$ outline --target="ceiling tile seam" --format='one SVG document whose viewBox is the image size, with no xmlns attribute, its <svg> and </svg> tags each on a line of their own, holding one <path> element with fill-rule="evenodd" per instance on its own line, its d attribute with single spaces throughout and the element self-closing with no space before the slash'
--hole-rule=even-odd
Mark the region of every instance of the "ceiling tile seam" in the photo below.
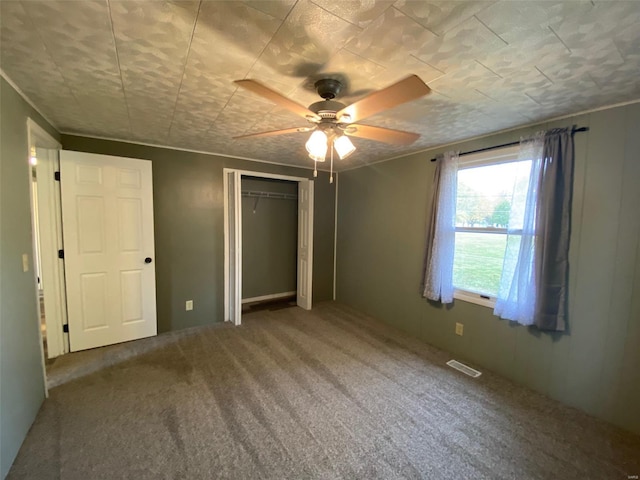
<svg viewBox="0 0 640 480">
<path fill-rule="evenodd" d="M 386 159 L 382 159 L 362 165 L 349 167 L 339 171 L 342 172 L 353 170 L 359 168 L 366 167 L 381 163 L 416 154 L 425 153 L 466 142 L 470 142 L 497 135 L 508 133 L 516 130 L 528 128 L 548 123 L 601 111 L 640 103 L 640 98 L 632 100 L 604 106 L 582 111 L 575 112 L 560 116 L 541 120 L 537 120 L 531 123 L 519 125 L 506 129 L 500 130 L 477 136 L 451 142 L 445 144 L 429 146 L 429 147 L 411 152 L 405 153 L 392 157 Z"/>
<path fill-rule="evenodd" d="M 300 0 L 296 0 L 296 1 L 287 14 L 280 22 L 280 24 L 276 30 L 272 35 L 270 39 L 265 45 L 257 56 L 255 60 L 251 65 L 242 79 L 245 79 L 249 73 L 253 68 L 260 60 L 264 53 L 275 37 L 281 29 L 291 14 L 298 4 Z"/>
<path fill-rule="evenodd" d="M 387 70 L 387 67 L 375 61 L 369 59 L 356 52 L 351 51 L 347 46 L 343 46 L 337 53 L 341 52 L 339 51 L 344 51 L 354 56 L 356 56 L 363 60 L 367 62 L 373 63 L 375 65 Z"/>
<path fill-rule="evenodd" d="M 131 140 L 111 137 L 88 135 L 71 131 L 58 131 L 62 135 L 66 135 L 85 138 L 117 142 L 156 148 L 208 155 L 213 155 L 223 157 L 268 164 L 300 169 L 313 171 L 313 168 L 304 166 L 297 164 L 269 161 L 250 157 L 246 157 L 222 153 L 211 151 L 191 149 L 180 147 Z M 330 169 L 318 168 L 318 171 L 329 173 Z"/>
<path fill-rule="evenodd" d="M 242 79 L 246 79 L 250 72 L 259 61 L 262 56 L 277 34 L 281 29 L 299 2 L 299 0 L 296 1 L 287 14 L 280 22 L 280 24 L 269 40 L 257 56 L 255 60 L 248 69 L 246 73 Z M 209 126 L 204 135 L 210 134 L 217 121 L 238 91 L 240 87 L 236 87 L 233 93 L 229 97 L 223 107 L 219 111 L 215 118 L 211 121 Z M 303 83 L 302 79 L 299 84 L 294 88 L 298 88 Z M 246 133 L 250 127 L 246 127 L 244 131 Z"/>
<path fill-rule="evenodd" d="M 461 25 L 463 23 L 473 17 L 477 17 L 475 18 L 486 27 L 486 25 L 476 16 L 483 11 L 499 2 L 501 0 L 495 0 L 492 2 L 487 4 L 479 10 L 473 14 L 466 17 L 453 25 L 446 30 L 443 31 L 442 36 L 444 36 L 450 31 Z M 505 41 L 502 38 L 500 39 Z M 495 34 L 498 36 L 500 35 Z M 491 32 L 494 33 L 496 32 Z"/>
<path fill-rule="evenodd" d="M 365 60 L 363 61 L 369 62 L 386 70 L 390 70 L 391 69 L 379 63 L 378 62 L 363 55 L 350 49 L 347 45 L 342 46 L 339 51 L 345 51 L 350 54 L 359 57 L 359 58 Z"/>
<path fill-rule="evenodd" d="M 413 22 L 417 25 L 424 30 L 428 31 L 436 37 L 439 38 L 444 35 L 438 35 L 438 34 L 422 24 L 415 19 L 408 15 L 393 4 L 391 7 L 404 17 Z"/>
<path fill-rule="evenodd" d="M 54 122 L 46 115 L 42 111 L 28 96 L 25 92 L 21 90 L 18 86 L 0 66 L 0 77 L 4 78 L 7 82 L 23 99 L 27 103 L 45 120 L 54 128 L 60 133 L 60 127 Z"/>
<path fill-rule="evenodd" d="M 430 90 L 436 94 L 446 98 L 450 100 L 453 98 L 443 93 L 437 89 L 433 87 L 429 86 Z"/>
<path fill-rule="evenodd" d="M 126 109 L 127 113 L 127 117 L 129 125 L 129 131 L 133 136 L 133 126 L 131 120 L 131 114 L 127 98 L 126 90 L 124 84 L 122 72 L 118 50 L 117 40 L 116 38 L 110 0 L 107 0 L 107 5 L 109 16 L 110 23 L 114 46 L 114 50 L 116 57 L 116 62 L 121 83 L 121 88 L 124 99 Z"/>
<path fill-rule="evenodd" d="M 325 12 L 351 25 L 360 28 L 362 31 L 362 27 L 345 18 L 338 15 L 328 10 L 314 1 L 315 0 L 309 0 L 309 2 Z"/>
<path fill-rule="evenodd" d="M 510 44 L 505 40 L 492 29 L 480 19 L 478 17 L 475 13 L 472 17 L 474 18 L 501 41 L 507 46 Z"/>
<path fill-rule="evenodd" d="M 475 91 L 487 98 L 493 101 L 493 102 L 497 102 L 497 100 L 484 93 L 478 89 L 476 88 L 474 88 Z"/>
<path fill-rule="evenodd" d="M 272 17 L 280 20 L 280 24 L 269 40 L 256 57 L 254 61 L 248 69 L 242 79 L 247 79 L 247 77 L 256 64 L 258 63 L 266 50 L 291 14 L 300 1 L 296 0 L 283 19 L 281 20 L 276 17 Z M 220 110 L 213 120 L 205 133 L 205 135 L 209 134 L 214 127 L 216 122 L 238 90 L 237 86 L 234 91 L 230 96 L 224 106 Z M 296 89 L 302 84 L 302 81 L 293 88 Z M 246 133 L 249 128 L 248 126 L 244 131 Z M 272 109 L 276 107 L 275 104 Z"/>
<path fill-rule="evenodd" d="M 248 8 L 255 11 L 268 16 L 276 20 L 283 22 L 289 15 L 298 2 L 298 0 L 296 0 L 287 13 L 284 18 L 285 19 L 282 19 L 272 14 L 265 11 L 259 9 L 249 4 L 244 3 L 243 5 Z"/>
<path fill-rule="evenodd" d="M 206 136 L 210 134 L 216 123 L 222 114 L 233 98 L 239 90 L 239 87 L 236 86 L 234 92 L 230 95 L 222 108 L 218 112 L 214 119 L 210 122 L 208 127 L 204 134 Z M 243 130 L 243 132 L 246 132 L 248 127 Z"/>
<path fill-rule="evenodd" d="M 556 37 L 564 46 L 570 54 L 572 53 L 571 49 L 569 47 L 555 31 L 550 25 L 546 27 L 556 36 Z"/>
<path fill-rule="evenodd" d="M 597 80 L 592 76 L 590 72 L 587 72 L 587 75 L 592 82 L 599 88 L 597 89 L 601 89 L 603 88 Z"/>
<path fill-rule="evenodd" d="M 172 128 L 174 124 L 175 116 L 180 95 L 186 72 L 187 65 L 191 48 L 201 9 L 202 5 L 202 0 L 200 0 L 198 5 L 198 9 L 195 16 L 192 30 L 188 45 L 187 46 L 187 53 L 186 53 L 183 65 L 183 71 L 178 88 L 169 126 L 167 133 L 167 138 L 170 138 Z"/>
<path fill-rule="evenodd" d="M 31 25 L 31 30 L 34 31 L 40 40 L 51 61 L 55 67 L 63 81 L 65 87 L 68 91 L 70 96 L 75 100 L 77 107 L 81 110 L 86 111 L 82 106 L 75 95 L 63 73 L 63 71 L 58 64 L 57 64 L 41 34 L 41 32 L 36 27 L 29 13 L 21 3 L 20 6 L 25 14 L 25 16 L 28 20 Z M 92 112 L 88 112 L 89 114 Z"/>
<path fill-rule="evenodd" d="M 525 92 L 522 93 L 529 98 L 534 102 L 539 105 L 542 106 L 542 105 L 539 101 L 534 98 L 529 94 Z"/>
<path fill-rule="evenodd" d="M 487 70 L 501 79 L 504 79 L 504 77 L 490 68 L 483 64 L 483 63 L 476 59 L 474 59 L 475 62 Z"/>
<path fill-rule="evenodd" d="M 554 84 L 555 82 L 539 68 L 536 66 L 533 67 L 548 80 L 552 83 L 550 84 Z"/>
<path fill-rule="evenodd" d="M 620 56 L 623 60 L 623 63 L 627 63 L 627 59 L 625 54 L 624 56 L 622 52 L 620 49 L 620 48 L 615 40 L 612 40 L 612 44 L 613 44 L 616 50 Z"/>
<path fill-rule="evenodd" d="M 421 59 L 414 54 L 410 52 L 410 56 L 419 62 L 424 64 L 437 71 L 441 73 L 442 74 L 441 76 L 436 78 L 437 79 L 430 80 L 432 81 L 436 80 L 442 76 L 446 75 L 447 72 L 444 72 L 444 71 L 440 69 Z"/>
<path fill-rule="evenodd" d="M 364 29 L 364 28 L 346 18 L 342 17 L 341 16 L 337 14 L 332 12 L 321 5 L 320 5 L 313 0 L 309 0 L 309 2 L 332 16 L 337 18 L 361 30 L 361 34 Z M 390 6 L 389 7 L 383 11 L 383 12 L 387 10 Z M 379 18 L 380 14 L 377 18 L 375 19 Z"/>
</svg>

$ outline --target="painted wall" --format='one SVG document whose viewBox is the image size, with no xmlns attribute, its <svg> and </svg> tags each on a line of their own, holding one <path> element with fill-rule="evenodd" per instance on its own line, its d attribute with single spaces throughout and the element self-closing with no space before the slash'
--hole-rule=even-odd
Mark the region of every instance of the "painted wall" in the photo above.
<svg viewBox="0 0 640 480">
<path fill-rule="evenodd" d="M 44 398 L 44 388 L 38 330 L 39 323 L 33 267 L 29 184 L 30 180 L 28 157 L 27 117 L 30 117 L 53 136 L 59 138 L 57 132 L 26 103 L 4 79 L 0 79 L 0 234 L 2 240 L 0 246 L 0 479 L 5 477 Z M 30 266 L 28 273 L 22 271 L 22 253 L 29 254 Z"/>
<path fill-rule="evenodd" d="M 153 190 L 154 208 L 156 285 L 158 316 L 158 331 L 163 332 L 223 321 L 224 302 L 223 167 L 311 178 L 312 170 L 268 164 L 213 155 L 195 153 L 78 136 L 62 135 L 63 149 L 144 159 L 153 161 Z M 333 286 L 333 264 L 335 189 L 328 181 L 328 174 L 320 172 L 315 184 L 314 246 L 313 271 L 313 302 L 331 299 Z M 185 311 L 185 300 L 194 300 L 194 311 Z"/>
<path fill-rule="evenodd" d="M 297 202 L 298 182 L 242 177 L 241 191 L 286 193 L 294 195 L 296 199 L 289 199 L 242 197 L 242 299 L 294 291 L 297 289 L 297 214 Z"/>
<path fill-rule="evenodd" d="M 576 163 L 570 260 L 570 307 L 569 330 L 566 334 L 551 334 L 512 324 L 493 316 L 491 309 L 457 300 L 450 309 L 428 304 L 419 294 L 427 217 L 435 165 L 429 160 L 443 149 L 412 155 L 340 174 L 337 258 L 337 285 L 338 299 L 417 336 L 483 369 L 494 371 L 540 392 L 632 431 L 640 433 L 640 256 L 639 248 L 640 156 L 640 103 L 458 144 L 446 148 L 463 151 L 514 141 L 536 129 L 575 124 L 591 127 L 589 132 L 575 134 Z M 464 337 L 454 335 L 455 322 L 464 323 Z"/>
</svg>

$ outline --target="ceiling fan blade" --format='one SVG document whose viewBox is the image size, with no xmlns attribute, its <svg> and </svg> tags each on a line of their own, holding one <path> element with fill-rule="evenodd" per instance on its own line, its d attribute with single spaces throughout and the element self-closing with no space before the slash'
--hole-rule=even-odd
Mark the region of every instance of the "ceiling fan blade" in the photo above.
<svg viewBox="0 0 640 480">
<path fill-rule="evenodd" d="M 430 93 L 430 89 L 417 75 L 412 75 L 392 85 L 381 90 L 376 91 L 337 112 L 336 117 L 338 121 L 347 123 L 356 122 L 380 112 L 394 107 L 409 101 L 414 100 Z"/>
<path fill-rule="evenodd" d="M 285 134 L 303 132 L 307 132 L 314 129 L 316 127 L 296 127 L 292 128 L 256 133 L 233 137 L 233 139 L 237 139 L 252 138 L 274 136 L 281 135 Z"/>
<path fill-rule="evenodd" d="M 346 135 L 373 140 L 386 143 L 400 145 L 408 145 L 416 141 L 420 136 L 419 134 L 380 127 L 356 124 L 351 124 L 344 131 Z"/>
<path fill-rule="evenodd" d="M 308 120 L 316 121 L 321 120 L 319 116 L 307 108 L 271 89 L 252 79 L 244 79 L 242 80 L 236 80 L 233 82 L 246 89 L 257 94 L 286 109 Z"/>
</svg>

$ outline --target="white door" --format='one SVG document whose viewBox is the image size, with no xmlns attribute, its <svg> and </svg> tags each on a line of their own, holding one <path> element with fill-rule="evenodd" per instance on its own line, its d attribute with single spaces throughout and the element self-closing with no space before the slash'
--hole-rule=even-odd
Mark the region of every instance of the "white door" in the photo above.
<svg viewBox="0 0 640 480">
<path fill-rule="evenodd" d="M 230 321 L 237 325 L 241 325 L 241 288 L 242 258 L 241 241 L 242 237 L 241 188 L 241 175 L 239 171 L 232 171 L 224 170 L 224 194 L 226 206 L 224 213 L 225 233 L 225 321 Z"/>
<path fill-rule="evenodd" d="M 157 334 L 156 310 L 152 183 L 152 169 L 150 161 L 66 151 L 62 151 L 60 161 L 64 250 L 70 349 L 76 351 L 152 336 Z"/>
<path fill-rule="evenodd" d="M 297 283 L 297 305 L 309 311 L 312 307 L 312 276 L 313 254 L 312 242 L 313 234 L 313 214 L 314 182 L 310 180 L 298 182 L 298 250 Z"/>
</svg>

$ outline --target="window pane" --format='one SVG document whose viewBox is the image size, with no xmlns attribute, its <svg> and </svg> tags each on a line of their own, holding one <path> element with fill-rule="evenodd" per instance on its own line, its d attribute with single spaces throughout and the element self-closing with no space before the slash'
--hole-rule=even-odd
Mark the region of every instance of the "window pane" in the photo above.
<svg viewBox="0 0 640 480">
<path fill-rule="evenodd" d="M 526 194 L 531 161 L 520 161 L 461 169 L 458 173 L 456 213 L 456 227 L 497 227 L 506 228 L 509 223 L 510 214 L 524 215 L 520 208 L 513 212 L 511 206 L 511 202 L 514 192 L 522 192 Z"/>
<path fill-rule="evenodd" d="M 453 284 L 457 288 L 497 297 L 506 245 L 506 235 L 502 234 L 456 232 L 455 241 Z"/>
</svg>

